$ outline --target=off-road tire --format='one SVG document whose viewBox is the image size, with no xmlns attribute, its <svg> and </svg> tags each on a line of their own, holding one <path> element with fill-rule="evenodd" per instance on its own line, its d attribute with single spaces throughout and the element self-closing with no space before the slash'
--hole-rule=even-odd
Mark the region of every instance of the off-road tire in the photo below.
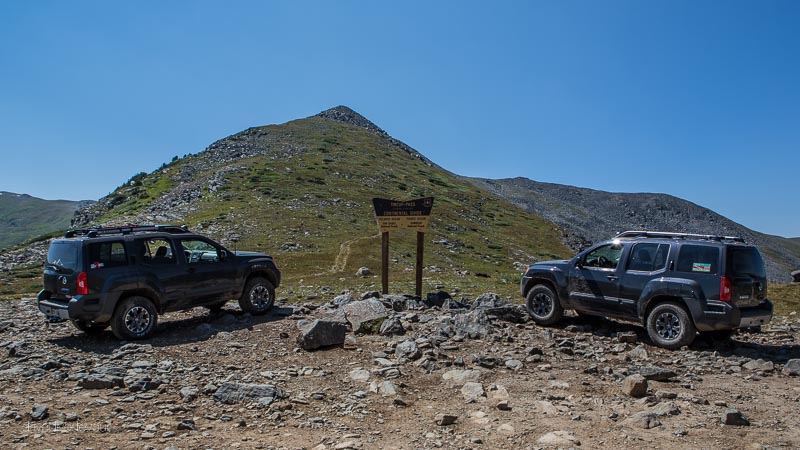
<svg viewBox="0 0 800 450">
<path fill-rule="evenodd" d="M 71 320 L 74 327 L 83 332 L 87 334 L 94 335 L 100 334 L 111 324 L 107 323 L 88 323 L 82 320 Z"/>
<path fill-rule="evenodd" d="M 533 287 L 528 293 L 526 297 L 526 307 L 530 316 L 536 324 L 543 325 L 552 325 L 558 322 L 562 319 L 564 311 L 556 294 L 548 286 L 540 284 Z"/>
<path fill-rule="evenodd" d="M 646 324 L 646 330 L 650 338 L 655 345 L 668 349 L 673 350 L 690 345 L 694 340 L 697 333 L 696 328 L 689 314 L 684 307 L 677 303 L 673 302 L 665 302 L 656 305 L 650 311 L 647 317 Z"/>
<path fill-rule="evenodd" d="M 239 304 L 242 310 L 250 313 L 254 315 L 261 315 L 266 313 L 273 307 L 275 300 L 275 290 L 273 285 L 267 279 L 260 277 L 254 277 L 248 281 L 239 300 Z"/>
<path fill-rule="evenodd" d="M 157 323 L 157 311 L 154 304 L 148 298 L 139 296 L 133 296 L 127 298 L 118 304 L 113 315 L 111 325 L 114 335 L 121 340 L 138 340 L 147 338 L 155 330 Z"/>
</svg>

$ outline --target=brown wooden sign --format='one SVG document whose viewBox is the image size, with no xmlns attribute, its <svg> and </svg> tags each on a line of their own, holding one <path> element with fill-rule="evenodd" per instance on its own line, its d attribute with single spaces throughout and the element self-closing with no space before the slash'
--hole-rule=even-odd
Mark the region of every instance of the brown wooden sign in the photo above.
<svg viewBox="0 0 800 450">
<path fill-rule="evenodd" d="M 429 197 L 407 201 L 403 201 L 375 198 L 373 198 L 376 220 L 381 232 L 386 232 L 403 228 L 410 229 L 423 232 L 427 231 L 429 219 L 433 204 L 434 197 Z"/>
<path fill-rule="evenodd" d="M 373 198 L 373 203 L 377 223 L 382 234 L 382 268 L 381 272 L 382 284 L 382 292 L 388 295 L 388 273 L 389 231 L 403 228 L 417 230 L 416 280 L 416 295 L 421 297 L 422 281 L 422 273 L 424 246 L 424 234 L 428 226 L 434 198 L 427 197 L 408 201 L 403 201 Z"/>
</svg>

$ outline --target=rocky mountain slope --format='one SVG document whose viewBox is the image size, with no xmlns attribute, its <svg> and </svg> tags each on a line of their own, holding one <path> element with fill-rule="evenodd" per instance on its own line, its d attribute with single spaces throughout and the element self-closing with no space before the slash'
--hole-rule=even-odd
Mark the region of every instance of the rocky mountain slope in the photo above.
<svg viewBox="0 0 800 450">
<path fill-rule="evenodd" d="M 87 201 L 45 200 L 28 195 L 1 191 L 0 196 L 0 250 L 12 247 L 36 237 L 68 228 L 76 210 L 93 202 Z"/>
<path fill-rule="evenodd" d="M 438 287 L 471 289 L 481 286 L 516 296 L 520 267 L 534 259 L 550 259 L 570 254 L 556 226 L 472 185 L 437 166 L 414 149 L 397 140 L 353 110 L 340 106 L 311 117 L 282 124 L 251 128 L 218 141 L 201 152 L 174 161 L 149 174 L 139 173 L 110 195 L 76 214 L 73 226 L 131 223 L 179 223 L 218 239 L 229 247 L 265 251 L 275 256 L 295 295 L 309 296 L 320 295 L 319 288 L 368 287 L 380 282 L 373 277 L 355 277 L 360 266 L 379 272 L 380 240 L 371 203 L 373 197 L 406 199 L 435 196 L 430 231 L 426 234 L 425 291 L 434 290 Z M 393 232 L 390 243 L 392 263 L 392 290 L 412 291 L 415 237 L 411 232 Z"/>
<path fill-rule="evenodd" d="M 523 178 L 494 180 L 473 178 L 464 178 L 476 186 L 491 192 L 570 231 L 570 244 L 575 248 L 607 239 L 622 231 L 629 230 L 656 230 L 744 237 L 749 242 L 758 245 L 766 261 L 769 279 L 784 282 L 790 281 L 790 273 L 800 267 L 800 240 L 768 235 L 751 230 L 712 211 L 688 201 L 665 194 L 639 193 L 613 193 L 563 185 L 539 182 Z"/>
</svg>

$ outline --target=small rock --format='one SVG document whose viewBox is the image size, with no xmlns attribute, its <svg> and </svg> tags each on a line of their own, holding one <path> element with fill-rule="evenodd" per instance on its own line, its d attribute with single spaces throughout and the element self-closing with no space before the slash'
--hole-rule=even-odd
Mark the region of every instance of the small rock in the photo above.
<svg viewBox="0 0 800 450">
<path fill-rule="evenodd" d="M 639 374 L 649 381 L 668 381 L 672 379 L 678 375 L 674 371 L 657 367 L 643 367 L 638 370 Z"/>
<path fill-rule="evenodd" d="M 536 442 L 537 444 L 550 446 L 567 447 L 580 446 L 581 444 L 579 440 L 573 435 L 567 431 L 560 430 L 548 433 L 538 438 Z"/>
<path fill-rule="evenodd" d="M 790 359 L 784 366 L 782 372 L 784 375 L 791 376 L 800 376 L 800 359 Z"/>
<path fill-rule="evenodd" d="M 286 396 L 282 390 L 273 385 L 259 384 L 251 384 L 228 382 L 224 382 L 217 390 L 214 394 L 214 399 L 222 403 L 229 404 L 233 404 L 242 403 L 248 401 L 256 401 L 264 405 L 268 405 L 276 400 Z"/>
<path fill-rule="evenodd" d="M 649 358 L 648 352 L 646 350 L 643 346 L 640 345 L 635 348 L 626 354 L 632 359 L 639 360 L 645 360 Z"/>
<path fill-rule="evenodd" d="M 638 341 L 638 337 L 636 333 L 631 331 L 629 332 L 621 332 L 617 333 L 617 338 L 618 342 L 623 343 L 635 343 Z"/>
<path fill-rule="evenodd" d="M 357 276 L 366 277 L 371 275 L 372 273 L 370 269 L 366 267 L 362 267 L 358 269 L 356 273 Z"/>
<path fill-rule="evenodd" d="M 649 429 L 660 426 L 662 425 L 655 414 L 649 411 L 643 411 L 633 415 L 629 418 L 624 421 L 625 424 L 635 426 L 644 429 Z"/>
<path fill-rule="evenodd" d="M 772 372 L 774 369 L 774 362 L 761 359 L 756 360 L 752 360 L 744 364 L 743 367 L 746 369 L 755 371 Z"/>
<path fill-rule="evenodd" d="M 197 430 L 197 427 L 193 419 L 185 418 L 187 419 L 182 419 L 180 423 L 177 425 L 177 429 L 180 430 Z"/>
<path fill-rule="evenodd" d="M 395 355 L 399 358 L 403 358 L 413 360 L 417 359 L 422 355 L 415 341 L 413 340 L 406 340 L 397 345 L 395 349 Z"/>
<path fill-rule="evenodd" d="M 464 384 L 461 390 L 462 395 L 466 403 L 472 403 L 485 400 L 486 396 L 485 391 L 482 384 L 477 382 L 468 382 Z"/>
<path fill-rule="evenodd" d="M 523 365 L 524 364 L 520 361 L 515 359 L 505 360 L 505 366 L 510 369 L 515 371 L 521 369 Z"/>
<path fill-rule="evenodd" d="M 647 381 L 643 375 L 637 374 L 629 376 L 624 380 L 622 388 L 623 393 L 630 396 L 635 397 L 644 397 L 647 392 L 648 385 Z"/>
<path fill-rule="evenodd" d="M 469 381 L 478 381 L 481 377 L 483 373 L 479 370 L 451 370 L 442 374 L 442 378 L 446 385 L 451 387 L 462 386 Z"/>
<path fill-rule="evenodd" d="M 405 330 L 400 319 L 395 317 L 384 320 L 380 327 L 379 334 L 384 336 L 401 335 L 405 334 Z"/>
<path fill-rule="evenodd" d="M 641 375 L 637 374 L 628 376 L 622 383 L 622 391 L 623 393 L 632 397 L 644 397 L 647 393 L 647 379 Z"/>
<path fill-rule="evenodd" d="M 727 409 L 723 414 L 721 420 L 725 425 L 740 426 L 749 426 L 750 424 L 749 420 L 739 411 L 735 409 Z"/>
<path fill-rule="evenodd" d="M 179 390 L 179 394 L 184 402 L 189 403 L 193 401 L 198 397 L 199 393 L 197 389 L 190 387 L 184 387 Z"/>
<path fill-rule="evenodd" d="M 48 409 L 49 410 L 48 406 L 36 403 L 35 403 L 32 408 L 30 412 L 31 420 L 38 421 L 46 419 L 49 415 Z"/>
<path fill-rule="evenodd" d="M 355 369 L 350 372 L 349 376 L 352 380 L 360 382 L 366 382 L 370 380 L 371 375 L 369 371 L 364 369 Z"/>
<path fill-rule="evenodd" d="M 436 415 L 435 419 L 435 423 L 439 426 L 448 426 L 454 424 L 459 416 L 440 413 Z"/>
<path fill-rule="evenodd" d="M 508 398 L 504 400 L 499 400 L 501 401 L 497 402 L 496 407 L 498 410 L 505 411 L 509 411 L 513 408 L 511 408 Z"/>
</svg>

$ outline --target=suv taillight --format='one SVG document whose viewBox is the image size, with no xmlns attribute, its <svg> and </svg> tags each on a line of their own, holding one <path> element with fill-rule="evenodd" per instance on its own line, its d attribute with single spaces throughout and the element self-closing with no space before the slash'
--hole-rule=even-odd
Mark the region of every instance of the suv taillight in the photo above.
<svg viewBox="0 0 800 450">
<path fill-rule="evenodd" d="M 80 272 L 77 277 L 77 282 L 76 295 L 88 295 L 88 278 L 86 272 Z"/>
<path fill-rule="evenodd" d="M 731 294 L 732 286 L 731 282 L 727 277 L 723 276 L 720 280 L 720 295 L 719 297 L 720 301 L 724 301 L 728 302 L 731 301 Z"/>
</svg>

